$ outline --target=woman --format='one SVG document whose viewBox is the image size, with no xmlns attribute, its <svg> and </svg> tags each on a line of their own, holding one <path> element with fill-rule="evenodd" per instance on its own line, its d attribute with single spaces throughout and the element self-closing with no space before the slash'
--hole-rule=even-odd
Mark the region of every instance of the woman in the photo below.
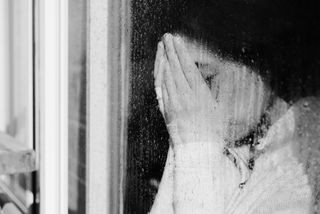
<svg viewBox="0 0 320 214">
<path fill-rule="evenodd" d="M 244 65 L 230 61 L 221 59 L 206 49 L 206 45 L 191 40 L 186 37 L 167 34 L 159 44 L 155 66 L 155 85 L 161 110 L 165 119 L 171 139 L 171 144 L 164 173 L 161 182 L 151 213 L 301 213 L 310 213 L 312 200 L 312 194 L 307 175 L 295 152 L 298 148 L 295 138 L 296 125 L 295 118 L 295 109 L 279 97 L 273 96 L 270 88 L 255 71 Z M 248 143 L 237 147 L 235 142 L 244 137 L 256 126 L 260 126 L 261 135 L 254 144 L 254 152 Z M 210 83 L 204 81 L 210 79 Z"/>
<path fill-rule="evenodd" d="M 320 108 L 319 99 L 303 100 L 306 96 L 318 94 L 319 76 L 319 42 L 318 5 L 315 1 L 295 2 L 283 0 L 277 1 L 200 0 L 188 1 L 183 22 L 175 35 L 166 34 L 158 46 L 154 72 L 156 92 L 160 110 L 167 125 L 171 140 L 165 168 L 157 195 L 150 213 L 253 213 L 318 213 L 319 173 L 319 115 L 313 112 Z"/>
</svg>

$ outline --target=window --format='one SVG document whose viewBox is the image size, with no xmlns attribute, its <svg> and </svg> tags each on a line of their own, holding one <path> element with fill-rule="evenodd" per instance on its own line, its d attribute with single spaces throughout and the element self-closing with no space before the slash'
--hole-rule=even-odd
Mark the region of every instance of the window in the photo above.
<svg viewBox="0 0 320 214">
<path fill-rule="evenodd" d="M 0 2 L 1 18 L 0 24 L 1 30 L 0 36 L 1 50 L 0 54 L 1 68 L 1 92 L 0 96 L 2 100 L 0 107 L 1 141 L 1 208 L 7 213 L 67 213 L 67 167 L 68 137 L 67 85 L 67 36 L 67 5 L 63 4 L 68 2 L 46 1 L 29 0 L 25 1 L 16 0 Z"/>
<path fill-rule="evenodd" d="M 69 100 L 68 104 L 69 112 L 69 148 L 68 155 L 69 175 L 68 179 L 69 185 L 69 194 L 68 198 L 69 213 L 78 213 L 76 214 L 86 213 L 86 151 L 87 133 L 86 135 L 87 106 L 87 92 L 86 94 L 87 72 L 86 45 L 86 40 L 87 30 L 86 26 L 87 20 L 86 14 L 87 6 L 87 0 L 69 0 L 69 62 Z"/>
<path fill-rule="evenodd" d="M 33 56 L 34 52 L 33 41 L 34 37 L 33 28 L 33 21 L 34 13 L 32 0 L 23 1 L 17 0 L 9 1 L 5 0 L 0 2 L 1 17 L 0 26 L 1 30 L 0 37 L 0 72 L 1 89 L 0 96 L 1 101 L 0 110 L 1 160 L 1 175 L 0 188 L 3 193 L 2 200 L 13 203 L 16 208 L 25 213 L 31 212 L 34 203 L 36 198 L 37 188 L 35 181 L 35 174 L 30 173 L 36 169 L 36 156 L 34 138 L 34 66 Z"/>
<path fill-rule="evenodd" d="M 161 41 L 164 46 L 163 62 L 170 58 L 166 33 L 170 33 L 169 39 L 179 38 L 183 45 L 179 47 L 179 40 L 171 40 L 181 69 L 185 69 L 183 61 L 200 77 L 193 87 L 201 86 L 208 96 L 194 104 L 202 110 L 202 102 L 208 101 L 215 111 L 208 111 L 196 126 L 185 126 L 186 131 L 179 137 L 186 141 L 185 135 L 212 137 L 206 130 L 221 135 L 207 142 L 222 141 L 223 145 L 216 156 L 225 168 L 214 166 L 220 173 L 201 171 L 203 177 L 216 176 L 213 180 L 220 178 L 241 195 L 250 184 L 251 177 L 257 176 L 260 157 L 275 151 L 279 160 L 284 157 L 272 140 L 280 144 L 286 141 L 291 150 L 284 153 L 290 158 L 278 162 L 281 169 L 295 169 L 289 172 L 288 182 L 282 183 L 305 187 L 305 198 L 299 198 L 301 194 L 292 195 L 290 199 L 313 200 L 315 213 L 319 210 L 319 200 L 313 197 L 320 191 L 319 131 L 319 75 L 318 32 L 309 29 L 318 29 L 316 4 L 303 4 L 299 7 L 285 0 L 272 5 L 266 1 L 233 1 L 177 0 L 173 1 L 125 0 L 2 0 L 0 5 L 0 119 L 0 208 L 5 209 L 15 208 L 16 212 L 31 213 L 89 214 L 94 213 L 147 213 L 163 205 L 162 200 L 167 196 L 178 197 L 179 180 L 168 186 L 162 183 L 179 177 L 176 173 L 183 172 L 183 163 L 195 164 L 199 162 L 186 160 L 179 162 L 179 149 L 170 121 L 179 122 L 168 107 L 160 109 L 165 90 L 161 88 L 162 96 L 156 93 L 154 70 L 157 63 L 156 54 L 162 50 L 156 45 Z M 210 182 L 197 182 L 202 179 L 195 174 L 193 181 L 187 172 L 183 177 L 188 181 L 183 190 L 206 190 L 193 195 L 186 191 L 191 198 L 205 200 L 215 191 Z M 203 151 L 192 143 L 192 154 L 198 155 L 197 160 L 202 160 L 208 150 Z M 193 84 L 186 74 L 174 79 L 176 88 L 185 79 L 188 87 Z M 215 124 L 222 125 L 215 129 L 203 125 L 211 119 L 214 114 Z M 169 162 L 173 160 L 176 167 L 171 173 L 165 173 Z M 172 65 L 168 62 L 165 73 L 174 74 Z M 174 195 L 161 190 L 163 186 L 170 187 Z M 161 85 L 169 88 L 168 79 L 162 79 Z M 272 166 L 263 171 L 275 175 Z M 234 195 L 228 188 L 224 198 Z M 260 186 L 277 186 L 276 181 Z M 195 142 L 203 145 L 205 140 L 196 138 Z M 169 209 L 179 199 L 169 201 Z M 192 199 L 189 204 L 181 203 L 195 209 Z M 194 101 L 202 96 L 194 96 L 187 101 Z M 181 94 L 172 100 L 177 101 L 183 98 Z M 202 168 L 194 164 L 191 169 L 196 170 Z M 252 207 L 231 206 L 227 209 Z M 190 58 L 184 61 L 181 52 Z M 299 183 L 307 178 L 309 184 Z M 301 161 L 299 166 L 291 159 Z M 178 51 L 183 46 L 186 51 Z M 233 174 L 223 177 L 223 173 Z M 190 115 L 196 111 L 183 114 Z"/>
<path fill-rule="evenodd" d="M 196 53 L 197 59 L 194 63 L 210 89 L 214 86 L 214 77 L 208 76 L 206 72 L 213 70 L 231 76 L 219 76 L 219 81 L 228 80 L 225 84 L 221 84 L 226 97 L 231 94 L 234 100 L 225 107 L 231 111 L 224 118 L 230 126 L 225 131 L 226 148 L 223 157 L 231 160 L 239 158 L 237 151 L 245 148 L 252 156 L 257 155 L 247 148 L 256 147 L 257 140 L 266 135 L 262 129 L 270 129 L 265 119 L 267 112 L 262 111 L 262 116 L 252 116 L 255 120 L 255 125 L 248 125 L 251 119 L 245 111 L 259 111 L 260 107 L 251 103 L 245 104 L 242 98 L 249 97 L 253 98 L 260 90 L 252 90 L 262 82 L 267 84 L 258 89 L 272 88 L 272 92 L 285 101 L 285 105 L 299 109 L 299 103 L 287 101 L 297 95 L 300 99 L 308 95 L 316 95 L 320 92 L 317 86 L 319 79 L 315 69 L 308 70 L 308 75 L 301 74 L 303 61 L 310 63 L 310 67 L 315 68 L 318 63 L 318 55 L 308 42 L 313 37 L 312 43 L 319 44 L 315 37 L 306 36 L 304 26 L 309 29 L 315 28 L 316 12 L 306 24 L 303 16 L 298 22 L 292 14 L 301 15 L 313 10 L 308 6 L 304 7 L 291 6 L 287 11 L 280 9 L 292 4 L 282 2 L 277 5 L 267 5 L 275 14 L 270 18 L 268 13 L 264 13 L 264 4 L 250 1 L 183 1 L 91 1 L 87 0 L 86 49 L 86 84 L 87 90 L 85 95 L 86 99 L 86 192 L 86 213 L 106 212 L 115 213 L 148 213 L 153 205 L 163 173 L 169 147 L 169 132 L 159 109 L 155 91 L 153 73 L 158 43 L 167 32 L 186 38 L 190 53 Z M 251 155 L 239 171 L 248 173 L 252 171 L 254 159 Z M 232 126 L 240 125 L 231 119 L 238 114 L 243 116 L 247 123 L 241 123 L 243 127 L 233 131 Z M 215 62 L 222 62 L 223 66 L 210 67 L 202 61 L 209 54 Z M 282 105 L 276 106 L 277 102 L 266 102 L 281 112 Z M 305 147 L 300 154 L 305 154 L 304 158 L 318 155 L 306 152 Z M 310 179 L 317 178 L 310 175 L 317 170 L 308 168 L 307 173 Z M 319 162 L 303 160 L 305 164 L 315 166 Z M 317 148 L 309 139 L 307 148 Z M 297 53 L 301 60 L 296 61 L 292 60 L 296 55 L 289 53 Z M 246 182 L 240 182 L 238 186 L 242 188 Z M 319 186 L 315 179 L 311 185 Z M 300 55 L 298 50 L 303 50 L 304 54 Z M 259 99 L 264 97 L 259 93 Z M 303 125 L 309 125 L 305 120 Z M 242 10 L 238 10 L 239 3 Z M 248 68 L 250 72 L 243 72 Z M 313 119 L 317 115 L 313 112 Z M 306 139 L 299 139 L 300 143 Z M 209 9 L 217 12 L 212 13 Z M 236 68 L 241 71 L 235 72 Z"/>
<path fill-rule="evenodd" d="M 169 1 L 143 1 L 131 1 L 130 10 L 131 31 L 130 46 L 130 76 L 127 142 L 126 151 L 125 192 L 124 213 L 148 213 L 154 202 L 165 167 L 169 146 L 169 134 L 167 130 L 171 124 L 166 124 L 159 110 L 153 74 L 158 42 L 162 40 L 165 33 L 170 33 L 183 38 L 191 57 L 198 56 L 195 64 L 209 86 L 217 84 L 225 78 L 221 76 L 225 70 L 229 76 L 227 83 L 220 85 L 218 96 L 222 94 L 224 89 L 229 94 L 234 95 L 233 101 L 229 101 L 225 108 L 229 110 L 228 114 L 223 114 L 225 119 L 229 121 L 231 131 L 223 138 L 236 150 L 245 148 L 249 145 L 251 149 L 256 149 L 253 142 L 266 134 L 260 129 L 267 112 L 278 104 L 270 103 L 260 120 L 253 128 L 249 125 L 250 111 L 244 113 L 246 121 L 240 131 L 232 127 L 241 127 L 240 123 L 232 122 L 233 116 L 238 117 L 244 109 L 254 108 L 257 112 L 259 108 L 252 103 L 242 106 L 238 104 L 251 97 L 253 99 L 253 91 L 242 94 L 243 90 L 250 88 L 250 84 L 244 83 L 243 79 L 250 79 L 240 71 L 233 74 L 234 68 L 224 66 L 233 62 L 244 69 L 248 68 L 261 75 L 263 81 L 271 87 L 273 96 L 279 96 L 289 106 L 296 110 L 295 117 L 301 113 L 301 103 L 305 102 L 311 117 L 307 119 L 306 114 L 296 121 L 297 127 L 307 127 L 308 131 L 295 130 L 295 134 L 301 135 L 294 139 L 304 145 L 299 148 L 301 162 L 308 165 L 305 169 L 308 176 L 313 193 L 317 194 L 319 185 L 315 180 L 319 171 L 310 166 L 319 166 L 319 156 L 306 150 L 318 148 L 311 139 L 319 139 L 319 135 L 312 133 L 310 121 L 318 121 L 317 111 L 311 110 L 316 108 L 319 97 L 307 100 L 306 96 L 319 96 L 319 75 L 316 70 L 319 70 L 319 55 L 314 48 L 314 44 L 319 44 L 318 33 L 311 29 L 318 28 L 318 3 L 311 2 L 297 6 L 285 1 L 281 1 L 274 5 L 267 1 L 187 1 L 183 0 Z M 209 51 L 216 62 L 222 62 L 223 66 L 210 67 L 200 62 L 205 60 Z M 249 164 L 259 155 L 251 151 L 252 159 L 245 164 Z M 283 106 L 279 105 L 276 112 L 280 115 Z M 208 71 L 214 73 L 218 78 L 208 76 Z M 314 156 L 313 162 L 303 158 Z M 265 129 L 269 130 L 269 126 L 262 125 Z M 302 135 L 312 137 L 305 139 Z M 254 168 L 248 171 L 254 173 Z M 163 194 L 168 198 L 170 194 Z M 317 198 L 315 204 L 320 203 Z M 219 101 L 223 103 L 221 96 Z M 245 134 L 239 134 L 244 130 Z M 303 67 L 308 64 L 307 68 Z"/>
</svg>

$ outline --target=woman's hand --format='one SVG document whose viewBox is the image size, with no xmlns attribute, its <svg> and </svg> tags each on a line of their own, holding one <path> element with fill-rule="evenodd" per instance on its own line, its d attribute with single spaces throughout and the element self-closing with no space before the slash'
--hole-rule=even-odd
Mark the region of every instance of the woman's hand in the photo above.
<svg viewBox="0 0 320 214">
<path fill-rule="evenodd" d="M 173 163 L 171 183 L 163 177 L 159 192 L 172 192 L 171 204 L 175 213 L 213 213 L 223 213 L 222 209 L 224 202 L 223 191 L 221 191 L 223 186 L 222 180 L 224 163 L 223 160 L 223 142 L 220 137 L 222 124 L 217 110 L 217 106 L 209 88 L 206 84 L 194 62 L 189 55 L 187 50 L 180 39 L 167 34 L 159 44 L 155 64 L 154 74 L 156 91 L 160 109 L 166 122 L 173 146 L 169 148 L 174 152 L 171 157 Z M 158 211 L 169 207 L 163 198 L 159 194 L 159 198 L 153 210 Z"/>
<path fill-rule="evenodd" d="M 206 142 L 210 142 L 220 136 L 222 125 L 220 116 L 217 112 L 217 106 L 209 88 L 206 84 L 195 63 L 190 57 L 181 39 L 166 33 L 162 42 L 159 43 L 155 66 L 155 85 L 160 109 L 166 121 L 169 132 L 174 144 L 178 143 Z"/>
</svg>

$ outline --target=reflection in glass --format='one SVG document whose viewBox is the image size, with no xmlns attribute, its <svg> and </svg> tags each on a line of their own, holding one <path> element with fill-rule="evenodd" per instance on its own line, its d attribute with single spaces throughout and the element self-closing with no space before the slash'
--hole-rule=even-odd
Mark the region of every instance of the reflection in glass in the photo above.
<svg viewBox="0 0 320 214">
<path fill-rule="evenodd" d="M 86 0 L 69 0 L 69 105 L 69 162 L 69 176 L 68 180 L 69 190 L 69 214 L 75 213 L 80 214 L 85 213 L 86 193 L 86 179 L 85 175 L 86 171 Z"/>
</svg>

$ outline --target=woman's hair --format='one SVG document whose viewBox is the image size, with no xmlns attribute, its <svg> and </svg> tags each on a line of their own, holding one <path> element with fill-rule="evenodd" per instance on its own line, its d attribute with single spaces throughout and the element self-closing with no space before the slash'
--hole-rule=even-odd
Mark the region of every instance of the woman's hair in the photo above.
<svg viewBox="0 0 320 214">
<path fill-rule="evenodd" d="M 320 10 L 319 4 L 317 0 L 210 0 L 187 0 L 183 6 L 183 11 L 181 19 L 175 27 L 174 31 L 181 33 L 189 37 L 207 43 L 209 48 L 222 57 L 239 62 L 251 67 L 260 74 L 269 85 L 275 94 L 283 98 L 287 101 L 293 101 L 302 97 L 318 94 L 320 82 Z"/>
</svg>

